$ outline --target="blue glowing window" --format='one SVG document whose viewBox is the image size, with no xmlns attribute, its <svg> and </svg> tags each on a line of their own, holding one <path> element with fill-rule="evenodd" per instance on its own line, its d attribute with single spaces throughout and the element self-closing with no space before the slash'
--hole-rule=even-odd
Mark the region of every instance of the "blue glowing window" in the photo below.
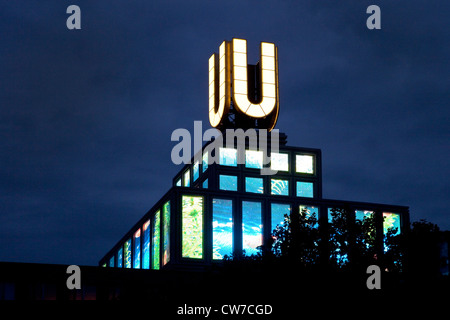
<svg viewBox="0 0 450 320">
<path fill-rule="evenodd" d="M 220 165 L 231 166 L 237 166 L 237 150 L 232 148 L 219 148 L 219 163 Z"/>
<path fill-rule="evenodd" d="M 142 259 L 142 268 L 145 269 L 149 269 L 150 267 L 150 220 L 146 221 L 148 222 L 145 222 L 142 228 L 143 230 L 143 240 Z"/>
<path fill-rule="evenodd" d="M 207 170 L 208 166 L 208 154 L 207 152 L 203 154 L 202 159 L 202 172 L 205 172 Z"/>
<path fill-rule="evenodd" d="M 176 186 L 181 186 L 182 185 L 181 182 L 181 178 L 176 181 Z"/>
<path fill-rule="evenodd" d="M 140 245 L 141 237 L 141 230 L 139 229 L 135 232 L 134 237 L 134 247 L 133 264 L 133 268 L 136 269 L 140 269 L 141 257 L 141 243 Z"/>
<path fill-rule="evenodd" d="M 193 166 L 193 181 L 196 181 L 199 177 L 199 163 L 200 162 L 196 161 Z"/>
<path fill-rule="evenodd" d="M 356 210 L 355 213 L 355 219 L 361 221 L 363 221 L 364 218 L 371 218 L 374 213 L 373 211 L 361 210 Z"/>
<path fill-rule="evenodd" d="M 212 221 L 213 229 L 213 259 L 222 259 L 226 255 L 230 255 L 233 251 L 233 220 L 232 216 L 233 208 L 233 204 L 232 200 L 220 199 L 213 199 L 213 217 Z"/>
<path fill-rule="evenodd" d="M 247 192 L 258 193 L 263 194 L 264 192 L 263 183 L 263 179 L 261 178 L 249 177 L 245 177 L 245 191 Z"/>
<path fill-rule="evenodd" d="M 401 231 L 400 228 L 400 215 L 396 213 L 383 212 L 383 228 L 384 234 L 388 234 L 386 233 L 391 229 L 396 229 L 396 231 L 395 235 L 399 235 Z"/>
<path fill-rule="evenodd" d="M 289 204 L 282 204 L 272 203 L 271 206 L 271 231 L 272 233 L 275 228 L 276 230 L 277 225 L 284 226 L 285 220 L 285 215 L 290 215 L 291 207 Z"/>
<path fill-rule="evenodd" d="M 109 267 L 114 267 L 114 262 L 115 258 L 116 257 L 112 256 L 109 261 Z"/>
<path fill-rule="evenodd" d="M 219 184 L 220 190 L 235 191 L 237 191 L 237 176 L 224 175 L 220 175 L 219 178 Z"/>
<path fill-rule="evenodd" d="M 245 153 L 246 160 L 245 161 L 245 167 L 248 168 L 262 169 L 263 165 L 263 153 L 262 151 L 250 150 L 246 150 Z"/>
<path fill-rule="evenodd" d="M 276 195 L 284 195 L 288 196 L 289 194 L 289 182 L 288 180 L 276 179 L 271 179 L 271 194 Z"/>
<path fill-rule="evenodd" d="M 243 249 L 246 255 L 256 254 L 258 252 L 257 247 L 262 246 L 262 217 L 261 213 L 262 207 L 260 202 L 242 201 L 242 215 L 243 245 Z"/>
<path fill-rule="evenodd" d="M 118 255 L 117 262 L 117 266 L 118 268 L 122 268 L 123 266 L 123 248 L 121 247 L 118 251 L 117 257 Z"/>
<path fill-rule="evenodd" d="M 207 179 L 203 182 L 202 187 L 205 189 L 209 188 L 208 187 L 208 179 Z"/>
<path fill-rule="evenodd" d="M 187 170 L 184 174 L 184 182 L 183 186 L 186 187 L 190 187 L 190 170 Z"/>
<path fill-rule="evenodd" d="M 297 196 L 300 197 L 304 197 L 313 198 L 313 183 L 311 182 L 307 182 L 297 181 Z"/>
</svg>

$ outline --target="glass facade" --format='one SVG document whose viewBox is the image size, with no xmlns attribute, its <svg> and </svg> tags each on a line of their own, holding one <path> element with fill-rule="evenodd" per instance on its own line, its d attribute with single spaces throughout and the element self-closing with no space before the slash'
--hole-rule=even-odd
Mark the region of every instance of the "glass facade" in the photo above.
<svg viewBox="0 0 450 320">
<path fill-rule="evenodd" d="M 135 233 L 133 239 L 134 245 L 133 264 L 133 268 L 136 269 L 140 269 L 141 265 L 141 231 L 139 228 Z"/>
<path fill-rule="evenodd" d="M 288 196 L 289 194 L 289 182 L 288 180 L 276 179 L 271 179 L 271 194 L 274 195 L 283 195 Z"/>
<path fill-rule="evenodd" d="M 163 265 L 167 264 L 169 262 L 170 258 L 170 212 L 171 214 L 170 207 L 170 203 L 169 201 L 164 204 L 162 211 L 163 223 Z"/>
<path fill-rule="evenodd" d="M 313 174 L 314 172 L 314 157 L 311 155 L 296 155 L 296 172 L 299 173 Z"/>
<path fill-rule="evenodd" d="M 191 196 L 183 195 L 182 198 L 182 258 L 203 258 L 203 196 Z"/>
<path fill-rule="evenodd" d="M 212 201 L 213 203 L 213 216 L 212 220 L 213 238 L 213 259 L 222 259 L 226 255 L 230 255 L 233 251 L 233 201 L 231 200 L 214 198 Z"/>
<path fill-rule="evenodd" d="M 243 201 L 242 204 L 242 229 L 243 249 L 246 255 L 256 254 L 258 252 L 257 247 L 262 246 L 262 207 L 261 202 Z"/>
<path fill-rule="evenodd" d="M 272 170 L 283 171 L 289 171 L 289 154 L 285 153 L 271 153 L 271 160 L 270 158 L 271 164 L 271 168 Z"/>
<path fill-rule="evenodd" d="M 248 168 L 262 169 L 263 165 L 263 153 L 262 151 L 250 150 L 246 150 L 245 153 L 245 167 Z"/>
<path fill-rule="evenodd" d="M 117 266 L 118 268 L 122 268 L 123 266 L 123 247 L 120 247 L 117 254 L 118 259 L 117 260 Z"/>
<path fill-rule="evenodd" d="M 397 235 L 401 233 L 400 222 L 400 215 L 396 213 L 384 212 L 383 213 L 383 229 L 385 236 L 391 228 L 394 232 L 395 230 L 394 235 Z"/>
<path fill-rule="evenodd" d="M 237 151 L 236 149 L 228 148 L 219 148 L 219 163 L 220 165 L 229 166 L 237 166 Z"/>
<path fill-rule="evenodd" d="M 158 210 L 155 214 L 152 225 L 152 243 L 151 248 L 152 248 L 151 252 L 152 256 L 152 269 L 157 270 L 159 270 L 160 266 L 160 240 L 161 236 L 160 229 L 160 211 Z"/>
<path fill-rule="evenodd" d="M 274 229 L 276 229 L 277 225 L 284 226 L 285 220 L 285 215 L 290 215 L 291 209 L 291 205 L 287 204 L 272 203 L 271 206 L 271 233 L 273 233 Z"/>
<path fill-rule="evenodd" d="M 314 194 L 313 188 L 313 184 L 314 183 L 310 182 L 297 181 L 296 186 L 296 195 L 299 197 L 304 197 L 313 198 Z"/>
<path fill-rule="evenodd" d="M 250 177 L 245 177 L 245 191 L 247 192 L 264 194 L 263 180 L 262 178 Z"/>
<path fill-rule="evenodd" d="M 199 177 L 199 173 L 200 167 L 199 161 L 196 161 L 193 166 L 193 179 L 194 183 Z"/>
<path fill-rule="evenodd" d="M 124 264 L 125 268 L 130 268 L 132 267 L 131 250 L 131 239 L 130 239 L 126 241 L 124 245 Z"/>
<path fill-rule="evenodd" d="M 145 222 L 142 228 L 143 232 L 143 240 L 142 259 L 142 268 L 145 269 L 149 269 L 150 267 L 150 220 L 146 221 L 148 222 Z"/>
<path fill-rule="evenodd" d="M 187 170 L 184 174 L 183 176 L 184 180 L 183 186 L 186 187 L 190 187 L 190 170 Z"/>
<path fill-rule="evenodd" d="M 238 181 L 237 176 L 225 175 L 220 175 L 219 178 L 219 186 L 220 190 L 235 191 L 239 190 L 238 189 Z"/>
</svg>

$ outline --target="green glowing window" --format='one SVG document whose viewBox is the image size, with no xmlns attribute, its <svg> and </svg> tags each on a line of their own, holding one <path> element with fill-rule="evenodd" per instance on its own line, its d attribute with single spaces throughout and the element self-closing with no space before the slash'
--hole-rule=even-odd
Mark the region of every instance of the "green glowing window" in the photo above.
<svg viewBox="0 0 450 320">
<path fill-rule="evenodd" d="M 264 192 L 263 184 L 263 180 L 262 178 L 250 177 L 245 177 L 245 190 L 246 192 L 259 193 L 263 194 Z"/>
<path fill-rule="evenodd" d="M 124 262 L 125 268 L 130 268 L 132 267 L 131 250 L 131 239 L 129 239 L 125 242 L 124 247 Z"/>
<path fill-rule="evenodd" d="M 271 160 L 270 158 L 271 164 L 271 168 L 272 170 L 283 171 L 289 171 L 289 154 L 285 153 L 271 153 Z"/>
<path fill-rule="evenodd" d="M 297 187 L 297 191 L 296 195 L 299 197 L 304 197 L 313 198 L 313 184 L 314 183 L 310 182 L 297 181 L 296 185 Z"/>
<path fill-rule="evenodd" d="M 162 209 L 163 227 L 163 262 L 162 260 L 163 265 L 167 264 L 169 262 L 170 258 L 170 201 L 169 201 L 164 204 Z"/>
<path fill-rule="evenodd" d="M 182 198 L 182 258 L 194 258 L 201 259 L 203 256 L 203 197 L 199 196 L 190 196 L 184 195 Z"/>
<path fill-rule="evenodd" d="M 288 196 L 289 194 L 289 182 L 288 180 L 278 179 L 271 179 L 271 194 L 274 195 L 284 195 Z"/>
<path fill-rule="evenodd" d="M 297 153 L 296 158 L 296 172 L 299 173 L 313 174 L 314 172 L 314 164 L 313 166 L 314 160 L 314 156 L 312 155 L 298 155 Z"/>
<path fill-rule="evenodd" d="M 152 225 L 152 269 L 157 270 L 159 270 L 160 266 L 160 241 L 161 237 L 160 228 L 160 211 L 158 210 L 155 214 Z"/>
<path fill-rule="evenodd" d="M 235 191 L 237 191 L 237 176 L 225 175 L 220 175 L 219 178 L 219 186 L 220 190 Z"/>
</svg>

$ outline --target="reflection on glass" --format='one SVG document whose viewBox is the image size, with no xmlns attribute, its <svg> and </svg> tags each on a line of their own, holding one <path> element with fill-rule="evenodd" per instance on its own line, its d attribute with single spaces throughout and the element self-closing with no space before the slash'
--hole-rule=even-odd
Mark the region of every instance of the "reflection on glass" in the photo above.
<svg viewBox="0 0 450 320">
<path fill-rule="evenodd" d="M 247 192 L 258 193 L 263 194 L 264 192 L 263 183 L 263 179 L 261 178 L 249 177 L 245 177 L 245 191 Z"/>
<path fill-rule="evenodd" d="M 251 168 L 262 169 L 263 165 L 263 152 L 261 151 L 250 150 L 246 150 L 245 153 L 246 158 L 245 165 L 246 168 Z"/>
<path fill-rule="evenodd" d="M 313 174 L 314 173 L 313 164 L 313 156 L 311 155 L 296 155 L 296 172 L 301 173 Z"/>
<path fill-rule="evenodd" d="M 313 206 L 301 205 L 299 207 L 299 212 L 302 213 L 304 212 L 305 214 L 305 218 L 308 219 L 312 217 L 314 215 L 317 220 L 319 217 L 319 212 L 318 207 Z M 310 221 L 308 224 L 309 226 L 314 228 L 318 228 L 318 226 L 317 222 L 312 225 Z"/>
<path fill-rule="evenodd" d="M 220 175 L 219 178 L 219 186 L 220 190 L 235 191 L 237 191 L 237 176 L 224 175 Z"/>
<path fill-rule="evenodd" d="M 141 257 L 141 249 L 140 245 L 141 237 L 141 232 L 139 228 L 135 233 L 134 236 L 134 247 L 133 264 L 133 268 L 136 269 L 140 269 Z"/>
<path fill-rule="evenodd" d="M 288 180 L 276 179 L 271 179 L 271 194 L 276 195 L 289 195 L 289 184 Z"/>
<path fill-rule="evenodd" d="M 313 196 L 313 183 L 311 182 L 307 182 L 297 181 L 297 196 L 300 197 L 305 197 L 312 198 Z"/>
<path fill-rule="evenodd" d="M 283 171 L 289 171 L 289 155 L 284 153 L 275 153 L 273 152 L 270 159 L 271 163 L 271 168 L 272 170 Z"/>
<path fill-rule="evenodd" d="M 146 221 L 148 222 L 145 222 L 142 228 L 143 230 L 143 250 L 142 256 L 143 254 L 142 261 L 142 268 L 145 269 L 149 269 L 150 267 L 150 220 Z"/>
<path fill-rule="evenodd" d="M 169 201 L 164 204 L 163 209 L 163 265 L 164 265 L 169 262 L 170 258 L 170 201 Z"/>
<path fill-rule="evenodd" d="M 160 211 L 158 210 L 155 214 L 152 225 L 152 269 L 157 270 L 159 270 L 160 266 L 160 215 Z"/>
<path fill-rule="evenodd" d="M 399 235 L 401 231 L 400 228 L 400 215 L 396 213 L 383 212 L 383 228 L 384 234 L 387 234 L 388 230 L 391 229 L 396 229 L 396 231 L 394 235 Z"/>
<path fill-rule="evenodd" d="M 373 211 L 363 210 L 356 210 L 355 213 L 355 219 L 361 221 L 366 217 L 369 218 L 371 218 L 374 213 Z"/>
<path fill-rule="evenodd" d="M 247 255 L 255 254 L 258 252 L 257 247 L 262 245 L 262 220 L 261 211 L 262 207 L 260 202 L 242 201 L 242 219 L 243 241 L 243 248 Z"/>
<path fill-rule="evenodd" d="M 219 199 L 214 198 L 213 201 L 213 222 L 212 220 L 213 228 L 213 259 L 222 259 L 226 255 L 230 255 L 233 250 L 233 225 L 232 212 L 233 208 L 232 201 L 233 200 Z"/>
<path fill-rule="evenodd" d="M 290 215 L 291 207 L 289 204 L 284 204 L 272 203 L 271 206 L 271 231 L 273 232 L 274 229 L 276 229 L 277 225 L 284 226 L 285 220 L 285 215 Z"/>
<path fill-rule="evenodd" d="M 184 195 L 182 198 L 182 257 L 187 258 L 202 258 L 203 248 L 203 197 L 199 196 L 188 196 Z"/>
<path fill-rule="evenodd" d="M 237 166 L 237 150 L 232 148 L 219 148 L 219 163 L 220 165 L 231 166 Z"/>
<path fill-rule="evenodd" d="M 124 262 L 125 268 L 130 268 L 132 267 L 131 256 L 131 238 L 124 243 Z"/>
</svg>

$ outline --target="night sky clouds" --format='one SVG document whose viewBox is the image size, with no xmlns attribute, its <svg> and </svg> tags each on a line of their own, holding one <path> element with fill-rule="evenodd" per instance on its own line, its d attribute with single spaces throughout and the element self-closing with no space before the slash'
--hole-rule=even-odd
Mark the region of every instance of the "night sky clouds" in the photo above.
<svg viewBox="0 0 450 320">
<path fill-rule="evenodd" d="M 180 168 L 171 163 L 170 152 L 175 143 L 170 141 L 171 132 L 179 127 L 193 131 L 193 120 L 203 120 L 204 131 L 209 127 L 207 112 L 207 61 L 223 40 L 240 37 L 248 39 L 249 63 L 257 62 L 259 41 L 274 41 L 279 48 L 281 110 L 277 128 L 288 135 L 288 145 L 322 148 L 325 198 L 409 205 L 412 220 L 425 218 L 445 229 L 450 229 L 448 210 L 449 176 L 450 29 L 447 21 L 450 5 L 447 1 L 339 1 L 188 1 L 4 1 L 0 8 L 0 261 L 14 261 L 93 265 L 170 188 L 173 177 Z M 82 14 L 82 30 L 66 29 L 66 8 L 71 4 L 79 4 Z M 367 30 L 365 10 L 372 3 L 381 7 L 382 30 Z"/>
</svg>

